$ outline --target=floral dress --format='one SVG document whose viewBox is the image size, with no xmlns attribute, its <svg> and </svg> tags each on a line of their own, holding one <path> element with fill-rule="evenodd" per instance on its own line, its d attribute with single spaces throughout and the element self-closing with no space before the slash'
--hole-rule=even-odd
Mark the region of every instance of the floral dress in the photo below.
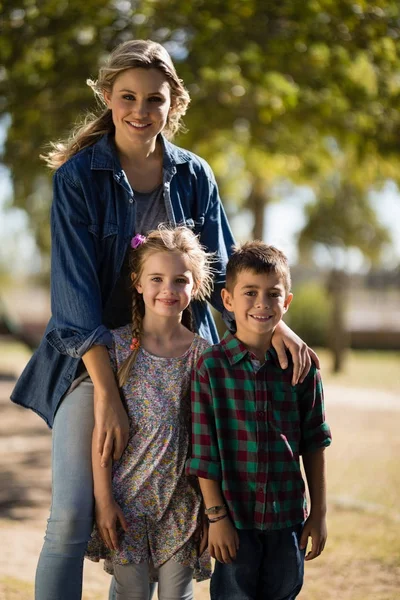
<svg viewBox="0 0 400 600">
<path fill-rule="evenodd" d="M 189 349 L 182 356 L 175 358 L 156 357 L 140 347 L 131 375 L 121 390 L 130 420 L 130 431 L 128 444 L 120 460 L 114 462 L 112 472 L 113 496 L 123 511 L 128 525 L 127 531 L 119 530 L 120 549 L 116 551 L 108 550 L 95 528 L 87 552 L 87 557 L 93 560 L 105 559 L 105 569 L 112 574 L 114 563 L 122 565 L 147 561 L 156 569 L 171 558 L 180 564 L 194 568 L 194 576 L 199 582 L 211 576 L 210 558 L 207 551 L 199 558 L 195 533 L 199 526 L 201 499 L 197 479 L 184 475 L 190 444 L 190 383 L 191 371 L 200 355 L 210 344 L 196 334 Z M 129 325 L 113 331 L 114 348 L 109 351 L 113 367 L 116 371 L 130 353 L 131 331 Z M 153 570 L 152 580 L 157 580 Z"/>
</svg>

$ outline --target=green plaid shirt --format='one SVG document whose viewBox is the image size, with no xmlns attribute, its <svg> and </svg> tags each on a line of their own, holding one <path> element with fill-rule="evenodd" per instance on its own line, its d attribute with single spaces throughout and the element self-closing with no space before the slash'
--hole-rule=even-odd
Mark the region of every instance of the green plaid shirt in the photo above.
<svg viewBox="0 0 400 600">
<path fill-rule="evenodd" d="M 265 363 L 258 368 L 254 364 L 255 358 L 243 343 L 227 331 L 220 343 L 209 348 L 202 354 L 192 375 L 192 458 L 187 461 L 187 474 L 219 481 L 232 521 L 238 529 L 278 529 L 295 525 L 303 521 L 307 515 L 305 487 L 300 468 L 300 455 L 331 444 L 331 434 L 324 417 L 323 392 L 319 371 L 313 366 L 302 384 L 291 386 L 292 365 L 285 370 L 281 370 L 275 350 L 267 350 Z"/>
</svg>

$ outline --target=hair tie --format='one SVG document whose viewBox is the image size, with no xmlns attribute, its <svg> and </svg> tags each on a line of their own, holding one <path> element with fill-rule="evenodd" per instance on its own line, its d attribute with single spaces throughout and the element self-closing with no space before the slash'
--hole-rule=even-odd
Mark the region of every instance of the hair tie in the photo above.
<svg viewBox="0 0 400 600">
<path fill-rule="evenodd" d="M 136 338 L 132 338 L 130 346 L 130 350 L 133 351 L 138 350 L 140 346 L 140 343 L 138 339 Z"/>
<path fill-rule="evenodd" d="M 146 237 L 140 234 L 136 234 L 131 240 L 131 248 L 136 249 L 146 241 Z"/>
</svg>

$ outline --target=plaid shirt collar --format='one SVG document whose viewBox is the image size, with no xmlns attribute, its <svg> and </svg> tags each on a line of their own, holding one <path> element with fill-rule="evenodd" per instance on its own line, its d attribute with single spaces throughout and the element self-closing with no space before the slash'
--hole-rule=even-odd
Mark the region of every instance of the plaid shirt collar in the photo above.
<svg viewBox="0 0 400 600">
<path fill-rule="evenodd" d="M 232 366 L 238 363 L 243 359 L 247 359 L 251 360 L 254 356 L 245 345 L 244 343 L 228 331 L 227 331 L 221 340 L 220 344 L 226 355 L 229 362 Z M 280 366 L 277 354 L 274 348 L 270 347 L 267 351 L 265 357 L 265 361 L 272 360 L 278 367 Z"/>
</svg>

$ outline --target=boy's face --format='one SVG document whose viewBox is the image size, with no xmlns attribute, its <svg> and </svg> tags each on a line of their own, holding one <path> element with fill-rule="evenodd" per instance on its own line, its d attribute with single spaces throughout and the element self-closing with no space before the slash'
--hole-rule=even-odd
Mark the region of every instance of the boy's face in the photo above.
<svg viewBox="0 0 400 600">
<path fill-rule="evenodd" d="M 258 274 L 250 270 L 244 270 L 238 274 L 235 285 L 231 292 L 226 289 L 222 289 L 222 298 L 225 308 L 234 313 L 237 327 L 237 336 L 245 343 L 248 338 L 250 342 L 267 335 L 272 336 L 273 331 L 287 310 L 293 297 L 292 293 L 286 294 L 282 276 L 273 272 Z"/>
</svg>

